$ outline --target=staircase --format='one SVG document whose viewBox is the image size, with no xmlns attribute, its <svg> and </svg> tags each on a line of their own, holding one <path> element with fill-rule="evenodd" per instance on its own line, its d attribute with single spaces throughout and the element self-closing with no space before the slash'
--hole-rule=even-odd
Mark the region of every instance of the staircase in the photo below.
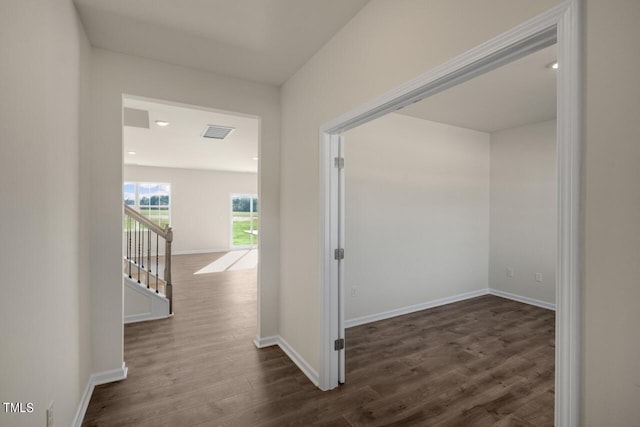
<svg viewBox="0 0 640 427">
<path fill-rule="evenodd" d="M 171 250 L 173 235 L 171 227 L 167 226 L 163 228 L 127 205 L 124 205 L 125 218 L 124 278 L 124 322 L 129 323 L 170 317 L 173 313 L 171 273 Z"/>
</svg>

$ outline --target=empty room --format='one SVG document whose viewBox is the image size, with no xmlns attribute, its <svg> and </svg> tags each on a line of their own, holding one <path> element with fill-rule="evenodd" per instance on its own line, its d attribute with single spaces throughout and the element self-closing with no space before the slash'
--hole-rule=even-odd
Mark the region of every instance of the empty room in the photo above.
<svg viewBox="0 0 640 427">
<path fill-rule="evenodd" d="M 258 196 L 258 171 L 259 119 L 250 116 L 125 95 L 123 102 L 123 142 L 124 160 L 123 195 L 125 210 L 123 243 L 125 268 L 124 323 L 166 318 L 179 310 L 182 314 L 197 315 L 211 307 L 189 304 L 184 293 L 193 290 L 194 282 L 202 282 L 204 286 L 215 287 L 227 272 L 242 272 L 242 278 L 255 288 L 259 237 Z M 226 326 L 246 327 L 255 325 L 255 314 L 246 314 L 240 304 L 237 308 L 237 322 Z M 129 328 L 142 329 L 139 334 L 148 336 L 143 325 Z M 167 265 L 167 252 L 173 261 Z"/>
<path fill-rule="evenodd" d="M 347 420 L 354 422 L 486 425 L 504 421 L 553 426 L 557 220 L 556 139 L 556 48 L 555 44 L 397 111 L 345 132 L 343 139 L 344 161 L 344 239 L 343 282 L 346 361 L 345 384 L 369 386 L 381 396 Z M 400 409 L 384 402 L 405 401 Z"/>
</svg>

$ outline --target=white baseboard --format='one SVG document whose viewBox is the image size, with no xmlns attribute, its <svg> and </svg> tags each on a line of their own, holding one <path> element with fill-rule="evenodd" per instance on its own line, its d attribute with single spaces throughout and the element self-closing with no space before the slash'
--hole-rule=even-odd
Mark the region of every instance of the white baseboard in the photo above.
<svg viewBox="0 0 640 427">
<path fill-rule="evenodd" d="M 305 359 L 290 346 L 286 340 L 280 336 L 278 336 L 278 345 L 285 353 L 311 381 L 315 386 L 319 386 L 319 375 L 308 363 Z"/>
<path fill-rule="evenodd" d="M 232 249 L 227 248 L 225 249 L 207 249 L 191 250 L 173 251 L 172 254 L 175 255 L 184 255 L 197 254 L 216 253 L 227 252 L 231 250 Z"/>
<path fill-rule="evenodd" d="M 95 386 L 94 385 L 91 380 L 91 375 L 88 381 L 83 394 L 81 398 L 80 403 L 73 420 L 71 425 L 74 427 L 81 427 L 87 409 Z"/>
<path fill-rule="evenodd" d="M 91 374 L 91 380 L 94 386 L 122 380 L 127 378 L 128 367 L 127 369 L 126 365 L 123 361 L 122 368 Z"/>
<path fill-rule="evenodd" d="M 254 339 L 254 345 L 259 349 L 268 347 L 278 345 L 278 336 L 274 336 L 264 337 L 263 338 L 256 336 Z"/>
<path fill-rule="evenodd" d="M 107 383 L 126 379 L 128 369 L 123 361 L 122 368 L 92 374 L 90 376 L 82 396 L 77 410 L 71 425 L 74 427 L 81 427 L 87 409 L 95 386 Z"/>
<path fill-rule="evenodd" d="M 491 288 L 488 292 L 492 295 L 497 296 L 516 301 L 527 304 L 532 305 L 551 310 L 555 311 L 556 309 L 555 304 L 527 297 L 522 296 Z"/>
<path fill-rule="evenodd" d="M 479 290 L 460 294 L 401 308 L 361 317 L 347 320 L 345 322 L 345 328 L 348 328 L 391 318 L 435 307 L 465 300 L 488 294 L 543 308 L 555 311 L 555 304 L 490 288 L 487 288 Z"/>
<path fill-rule="evenodd" d="M 475 291 L 468 292 L 434 300 L 425 302 L 418 304 L 387 311 L 380 313 L 365 316 L 357 318 L 351 319 L 345 321 L 345 328 L 348 328 L 390 318 L 407 314 L 439 306 L 461 301 L 480 296 L 486 295 L 490 293 L 490 289 L 486 288 Z"/>
<path fill-rule="evenodd" d="M 278 345 L 283 351 L 309 379 L 315 386 L 319 386 L 319 375 L 308 363 L 305 359 L 296 352 L 288 343 L 288 342 L 278 335 L 279 336 L 271 336 L 262 338 L 258 337 L 254 337 L 254 343 L 257 348 L 263 348 Z"/>
<path fill-rule="evenodd" d="M 156 320 L 165 319 L 173 316 L 173 314 L 165 315 L 155 315 L 151 313 L 142 313 L 140 314 L 136 314 L 124 316 L 124 324 L 134 323 L 152 320 Z"/>
</svg>

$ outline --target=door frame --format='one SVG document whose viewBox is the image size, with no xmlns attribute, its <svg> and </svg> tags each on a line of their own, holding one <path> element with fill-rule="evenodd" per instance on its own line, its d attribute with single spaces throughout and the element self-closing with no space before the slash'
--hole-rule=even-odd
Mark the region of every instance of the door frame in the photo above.
<svg viewBox="0 0 640 427">
<path fill-rule="evenodd" d="M 580 294 L 581 264 L 581 84 L 581 0 L 566 0 L 560 4 L 504 33 L 405 83 L 385 94 L 323 125 L 319 130 L 320 176 L 320 240 L 319 256 L 320 294 L 320 344 L 319 387 L 323 390 L 335 389 L 341 381 L 340 361 L 345 351 L 334 351 L 334 341 L 344 338 L 344 318 L 341 303 L 344 292 L 341 285 L 345 262 L 334 259 L 334 249 L 344 247 L 344 236 L 339 225 L 344 224 L 343 181 L 340 177 L 341 169 L 335 167 L 334 158 L 341 157 L 341 133 L 442 91 L 555 43 L 558 45 L 558 56 L 557 123 L 558 220 L 556 290 L 556 333 L 555 426 L 578 426 L 580 421 L 580 394 L 581 298 Z"/>
</svg>

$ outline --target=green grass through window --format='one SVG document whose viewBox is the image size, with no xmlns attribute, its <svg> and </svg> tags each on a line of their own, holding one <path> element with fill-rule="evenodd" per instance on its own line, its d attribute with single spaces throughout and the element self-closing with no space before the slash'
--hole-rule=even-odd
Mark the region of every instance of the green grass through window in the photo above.
<svg viewBox="0 0 640 427">
<path fill-rule="evenodd" d="M 232 246 L 248 246 L 252 244 L 257 245 L 259 236 L 252 236 L 249 232 L 251 225 L 251 220 L 240 220 L 238 221 L 233 221 L 233 233 Z M 248 217 L 250 213 L 242 212 L 234 212 L 233 217 Z M 258 230 L 258 222 L 257 215 L 254 213 L 253 226 L 253 230 Z"/>
</svg>

